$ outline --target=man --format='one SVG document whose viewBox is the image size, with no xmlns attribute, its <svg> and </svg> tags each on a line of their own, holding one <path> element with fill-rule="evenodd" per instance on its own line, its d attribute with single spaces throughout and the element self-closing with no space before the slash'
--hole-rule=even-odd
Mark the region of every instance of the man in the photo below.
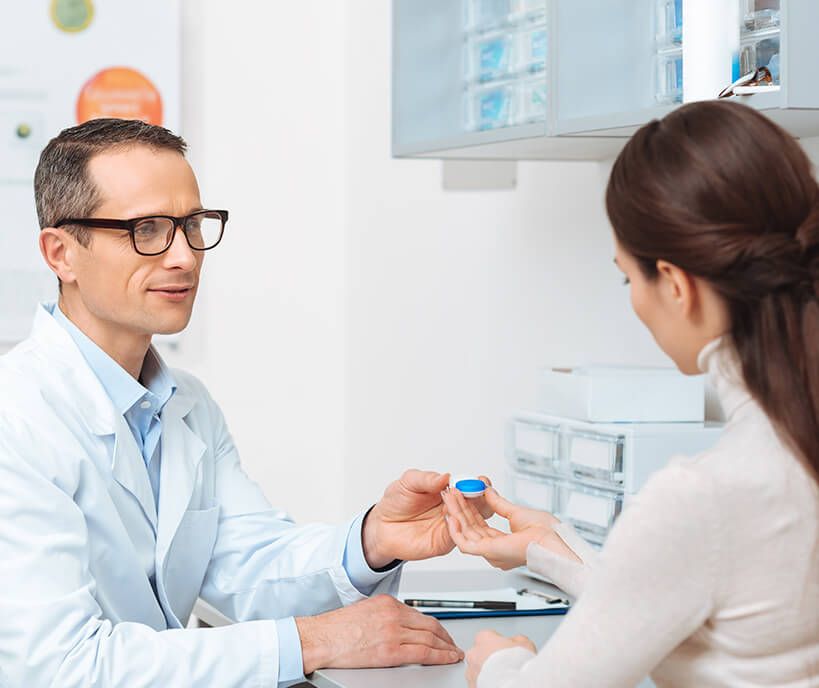
<svg viewBox="0 0 819 688">
<path fill-rule="evenodd" d="M 0 661 L 11 686 L 99 687 L 268 686 L 299 679 L 319 667 L 389 666 L 404 663 L 454 663 L 464 656 L 439 623 L 385 596 L 365 596 L 397 590 L 399 561 L 442 555 L 452 549 L 439 498 L 449 476 L 409 470 L 370 511 L 341 526 L 296 526 L 269 505 L 258 486 L 246 476 L 221 412 L 200 382 L 185 372 L 168 369 L 151 345 L 152 334 L 179 332 L 190 319 L 204 254 L 220 242 L 229 213 L 203 208 L 195 176 L 185 158 L 185 142 L 164 129 L 133 121 L 99 119 L 64 131 L 43 150 L 34 180 L 41 253 L 60 283 L 60 302 L 39 306 L 31 337 L 0 360 Z M 216 629 L 185 629 L 192 607 L 199 596 L 239 624 Z"/>
</svg>

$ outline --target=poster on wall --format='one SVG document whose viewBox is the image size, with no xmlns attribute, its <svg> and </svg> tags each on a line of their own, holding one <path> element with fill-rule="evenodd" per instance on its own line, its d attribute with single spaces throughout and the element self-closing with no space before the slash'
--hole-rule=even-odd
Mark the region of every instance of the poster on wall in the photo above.
<svg viewBox="0 0 819 688">
<path fill-rule="evenodd" d="M 28 334 L 37 301 L 55 297 L 57 280 L 44 264 L 37 245 L 38 227 L 33 196 L 33 177 L 40 152 L 47 142 L 62 129 L 97 117 L 116 117 L 137 119 L 180 131 L 180 8 L 177 0 L 0 0 L 0 208 L 3 214 L 0 229 L 0 342 L 7 344 L 21 340 Z"/>
</svg>

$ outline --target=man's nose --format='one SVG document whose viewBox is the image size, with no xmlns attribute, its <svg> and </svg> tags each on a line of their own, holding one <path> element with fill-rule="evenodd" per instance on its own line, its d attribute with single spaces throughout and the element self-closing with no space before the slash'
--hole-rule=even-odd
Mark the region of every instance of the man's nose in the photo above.
<svg viewBox="0 0 819 688">
<path fill-rule="evenodd" d="M 181 225 L 176 225 L 174 232 L 174 236 L 171 245 L 165 253 L 166 258 L 166 262 L 173 266 L 191 270 L 196 264 L 196 255 L 189 245 L 183 229 Z"/>
</svg>

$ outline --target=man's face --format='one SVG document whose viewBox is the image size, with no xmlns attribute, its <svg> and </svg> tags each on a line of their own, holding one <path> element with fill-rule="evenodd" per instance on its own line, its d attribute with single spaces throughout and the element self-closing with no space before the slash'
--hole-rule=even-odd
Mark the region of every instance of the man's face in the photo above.
<svg viewBox="0 0 819 688">
<path fill-rule="evenodd" d="M 128 231 L 90 229 L 92 240 L 87 249 L 74 242 L 71 261 L 75 282 L 63 289 L 71 313 L 105 336 L 169 334 L 182 330 L 190 320 L 204 254 L 190 249 L 181 230 L 177 228 L 172 246 L 164 253 L 157 256 L 143 256 L 134 251 Z M 139 145 L 96 155 L 88 162 L 88 171 L 102 201 L 92 216 L 109 219 L 127 219 L 151 215 L 183 216 L 201 208 L 198 186 L 193 171 L 182 155 Z"/>
</svg>

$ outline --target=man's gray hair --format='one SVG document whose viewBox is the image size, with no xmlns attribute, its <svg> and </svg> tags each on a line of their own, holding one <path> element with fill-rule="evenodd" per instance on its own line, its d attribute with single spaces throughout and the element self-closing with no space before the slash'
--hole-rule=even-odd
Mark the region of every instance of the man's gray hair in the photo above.
<svg viewBox="0 0 819 688">
<path fill-rule="evenodd" d="M 98 190 L 88 174 L 88 162 L 94 155 L 113 150 L 139 145 L 161 150 L 169 150 L 184 156 L 187 149 L 186 141 L 164 128 L 139 121 L 109 118 L 99 118 L 64 130 L 49 142 L 41 153 L 34 180 L 35 202 L 40 228 L 52 227 L 62 219 L 86 217 L 91 216 L 101 202 Z M 65 227 L 84 247 L 90 244 L 89 230 L 79 227 Z"/>
</svg>

